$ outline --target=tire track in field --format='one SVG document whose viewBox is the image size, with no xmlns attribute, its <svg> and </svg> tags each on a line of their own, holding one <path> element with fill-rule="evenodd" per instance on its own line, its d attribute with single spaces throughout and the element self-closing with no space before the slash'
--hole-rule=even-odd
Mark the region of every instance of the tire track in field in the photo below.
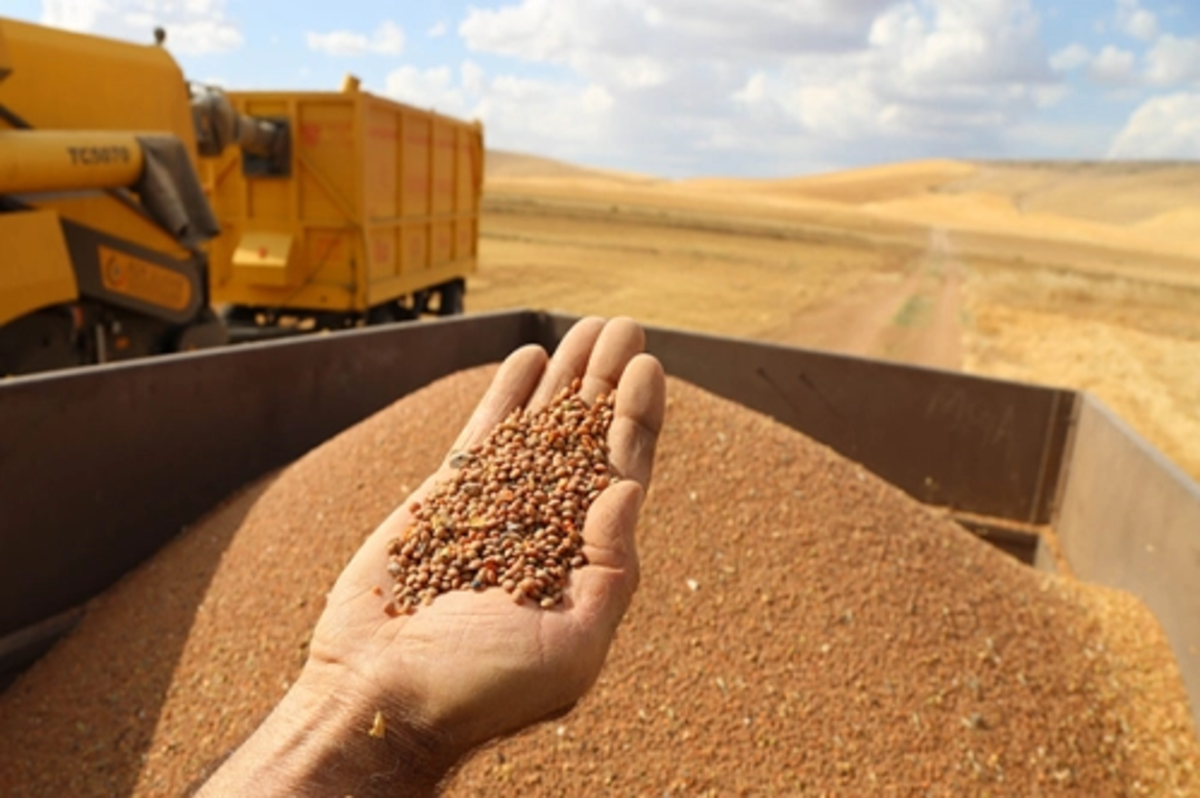
<svg viewBox="0 0 1200 798">
<path fill-rule="evenodd" d="M 926 251 L 907 265 L 907 270 L 899 279 L 895 273 L 876 275 L 850 292 L 802 311 L 785 327 L 769 332 L 768 337 L 785 343 L 839 353 L 880 358 L 936 368 L 959 370 L 962 363 L 962 268 L 945 230 L 932 227 Z"/>
</svg>

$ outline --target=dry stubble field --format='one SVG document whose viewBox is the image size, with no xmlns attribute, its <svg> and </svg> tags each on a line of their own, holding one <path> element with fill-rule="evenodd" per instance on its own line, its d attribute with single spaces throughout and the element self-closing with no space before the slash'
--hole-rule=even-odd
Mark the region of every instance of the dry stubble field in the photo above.
<svg viewBox="0 0 1200 798">
<path fill-rule="evenodd" d="M 1200 241 L 1190 230 L 1200 229 L 1200 164 L 1086 164 L 919 162 L 801 179 L 664 181 L 642 176 L 589 170 L 526 155 L 489 153 L 479 271 L 468 290 L 469 311 L 521 307 L 635 317 L 647 323 L 753 338 L 1089 391 L 1099 396 L 1194 479 L 1200 481 Z"/>
</svg>

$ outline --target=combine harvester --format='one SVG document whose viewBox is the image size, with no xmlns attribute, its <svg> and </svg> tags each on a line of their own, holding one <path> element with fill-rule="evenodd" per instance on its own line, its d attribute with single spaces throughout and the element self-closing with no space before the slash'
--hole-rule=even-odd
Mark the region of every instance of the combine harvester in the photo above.
<svg viewBox="0 0 1200 798">
<path fill-rule="evenodd" d="M 83 602 L 104 590 L 238 488 L 288 462 L 408 393 L 455 371 L 499 360 L 524 343 L 554 347 L 574 319 L 527 310 L 342 331 L 11 379 L 0 384 L 0 678 L 26 667 L 78 620 Z M 1036 567 L 1053 569 L 1064 563 L 1078 578 L 1132 591 L 1155 613 L 1169 638 L 1200 722 L 1200 488 L 1089 394 L 651 327 L 647 345 L 671 374 L 787 424 L 840 452 L 922 501 L 949 510 L 964 526 Z M 366 206 L 338 206 L 321 146 L 335 138 L 343 154 L 354 153 L 364 122 L 385 140 L 417 118 L 416 128 L 458 154 L 422 173 L 432 186 L 454 186 L 453 203 L 478 198 L 447 164 L 465 164 L 478 141 L 448 122 L 350 95 L 260 95 L 234 98 L 246 112 L 287 123 L 293 134 L 292 178 L 242 176 L 248 156 L 227 155 L 210 166 L 217 207 L 237 239 L 257 242 L 248 255 L 232 238 L 212 250 L 220 265 L 212 292 L 259 316 L 296 285 L 290 278 L 318 265 L 315 226 L 271 230 L 252 228 L 255 218 L 284 219 L 312 195 L 328 232 L 353 228 L 346 217 Z M 329 312 L 360 313 L 393 301 L 408 283 L 400 252 L 424 252 L 423 272 L 440 286 L 455 278 L 451 263 L 473 263 L 473 216 L 435 204 L 413 220 L 365 225 L 366 237 L 344 237 L 343 280 L 354 253 L 377 252 L 386 292 L 365 288 L 339 295 Z M 27 232 L 26 216 L 44 239 L 24 251 L 29 264 L 49 263 L 60 272 L 61 303 L 71 304 L 70 286 L 100 302 L 63 250 L 76 252 L 69 232 L 93 200 L 53 199 L 0 216 L 0 248 Z M 95 207 L 147 230 L 151 224 L 117 192 L 95 200 Z M 391 190 L 403 212 L 406 182 L 385 177 L 377 199 L 389 208 Z M 0 32 L 12 43 L 51 35 L 34 28 L 3 23 Z M 104 163 L 102 185 L 126 182 L 133 170 Z M 0 250 L 8 289 L 16 285 L 11 250 Z M 125 241 L 121 257 L 150 259 L 148 248 Z M 283 281 L 273 286 L 238 277 L 239 268 Z M 135 156 L 135 139 L 118 136 L 111 144 Z M 411 157 L 400 146 L 391 162 L 397 169 Z M 174 99 L 179 115 L 188 113 L 182 94 Z M 322 131 L 305 138 L 305 123 Z M 10 94 L 0 94 L 11 117 Z M 12 179 L 8 160 L 0 179 Z"/>
<path fill-rule="evenodd" d="M 316 329 L 333 329 L 462 312 L 466 277 L 475 271 L 483 168 L 482 127 L 373 97 L 349 77 L 340 93 L 229 93 L 189 85 L 164 47 L 135 45 L 0 19 L 0 376 L 223 345 L 228 341 Z"/>
</svg>

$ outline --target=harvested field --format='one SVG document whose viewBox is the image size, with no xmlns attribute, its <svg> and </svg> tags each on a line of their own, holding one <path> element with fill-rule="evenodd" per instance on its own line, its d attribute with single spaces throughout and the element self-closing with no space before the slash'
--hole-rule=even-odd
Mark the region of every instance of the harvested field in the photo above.
<svg viewBox="0 0 1200 798">
<path fill-rule="evenodd" d="M 822 446 L 761 416 L 672 379 L 655 480 L 638 530 L 643 582 L 597 687 L 570 716 L 478 753 L 450 785 L 452 795 L 501 791 L 532 795 L 766 792 L 1100 794 L 1198 794 L 1198 745 L 1177 671 L 1157 623 L 1141 605 L 1125 594 L 1099 590 L 1028 570 Z M 485 367 L 437 382 L 355 427 L 223 505 L 94 604 L 80 627 L 0 699 L 0 793 L 16 795 L 176 795 L 256 725 L 296 676 L 324 593 L 361 540 L 441 459 L 493 372 Z"/>
<path fill-rule="evenodd" d="M 1195 479 L 1200 481 L 1200 441 L 1193 408 L 1200 406 L 1200 251 L 1194 231 L 1200 211 L 1194 188 L 1200 178 L 1196 163 L 979 163 L 936 161 L 897 164 L 828 175 L 777 180 L 696 179 L 676 182 L 586 169 L 509 153 L 489 153 L 479 272 L 468 289 L 469 311 L 524 307 L 635 317 L 645 322 L 1093 391 Z"/>
</svg>

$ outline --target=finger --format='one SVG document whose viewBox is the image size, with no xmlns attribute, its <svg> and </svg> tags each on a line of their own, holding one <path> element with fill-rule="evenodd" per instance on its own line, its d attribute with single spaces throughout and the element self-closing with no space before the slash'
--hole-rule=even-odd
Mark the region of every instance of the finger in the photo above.
<svg viewBox="0 0 1200 798">
<path fill-rule="evenodd" d="M 645 336 L 642 327 L 631 319 L 622 317 L 610 320 L 601 331 L 589 358 L 583 378 L 581 393 L 586 401 L 591 402 L 600 394 L 609 394 L 616 389 L 623 372 L 632 359 L 644 350 Z"/>
<path fill-rule="evenodd" d="M 642 354 L 635 357 L 626 367 L 617 388 L 615 409 L 609 432 L 610 459 L 620 476 L 636 481 L 645 489 L 649 487 L 657 442 L 664 422 L 665 408 L 665 378 L 661 363 L 651 355 Z"/>
<path fill-rule="evenodd" d="M 455 442 L 451 453 L 467 449 L 483 441 L 489 433 L 515 409 L 524 406 L 537 387 L 546 369 L 547 355 L 539 345 L 528 345 L 517 350 L 506 359 L 497 372 L 488 390 Z"/>
<path fill-rule="evenodd" d="M 637 483 L 626 479 L 613 485 L 599 495 L 588 511 L 583 533 L 583 552 L 589 564 L 612 570 L 623 570 L 636 563 L 636 549 L 634 531 L 638 513 L 645 493 Z"/>
<path fill-rule="evenodd" d="M 577 609 L 584 617 L 586 623 L 598 623 L 610 633 L 615 630 L 628 607 L 640 580 L 640 566 L 636 549 L 635 528 L 644 493 L 639 485 L 631 481 L 622 481 L 605 490 L 590 508 L 585 522 L 583 552 L 589 564 L 571 573 L 571 596 Z"/>
<path fill-rule="evenodd" d="M 538 725 L 562 719 L 571 713 L 577 705 L 579 701 L 575 700 L 570 702 L 563 706 L 552 711 L 530 725 Z"/>
<path fill-rule="evenodd" d="M 530 409 L 536 411 L 546 406 L 560 390 L 568 386 L 575 378 L 583 376 L 587 368 L 593 349 L 605 326 L 604 319 L 597 317 L 587 317 L 576 322 L 562 339 L 549 362 L 541 381 L 529 402 Z"/>
</svg>

